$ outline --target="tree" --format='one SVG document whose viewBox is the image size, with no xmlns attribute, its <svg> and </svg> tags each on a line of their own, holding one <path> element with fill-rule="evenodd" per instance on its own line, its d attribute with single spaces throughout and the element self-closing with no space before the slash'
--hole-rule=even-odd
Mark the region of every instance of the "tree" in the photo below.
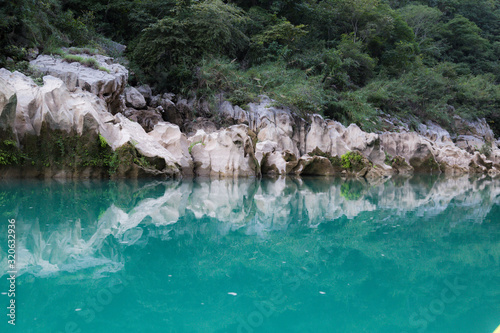
<svg viewBox="0 0 500 333">
<path fill-rule="evenodd" d="M 168 87 L 179 83 L 180 76 L 190 76 L 186 74 L 205 56 L 220 56 L 235 57 L 241 51 L 247 47 L 249 39 L 244 32 L 244 27 L 246 20 L 245 13 L 240 9 L 230 4 L 226 4 L 219 0 L 212 0 L 193 4 L 184 4 L 175 11 L 173 16 L 166 17 L 149 26 L 140 35 L 132 53 L 133 60 L 138 64 L 151 76 L 156 75 L 160 72 L 170 73 Z"/>
<path fill-rule="evenodd" d="M 439 34 L 442 27 L 441 19 L 444 17 L 442 13 L 439 9 L 429 7 L 425 5 L 413 5 L 413 4 L 404 7 L 398 10 L 401 16 L 412 29 L 414 34 L 415 41 L 425 60 L 431 60 L 440 58 L 444 48 L 443 42 L 439 40 Z"/>
<path fill-rule="evenodd" d="M 424 5 L 409 5 L 400 9 L 399 12 L 401 16 L 413 30 L 416 41 L 419 47 L 427 43 L 432 42 L 437 35 L 438 29 L 438 25 L 443 15 L 438 9 L 429 7 Z"/>
<path fill-rule="evenodd" d="M 473 63 L 483 56 L 481 55 L 489 45 L 489 42 L 481 36 L 481 30 L 475 23 L 460 15 L 457 16 L 445 24 L 441 33 L 449 47 L 447 53 L 447 57 L 451 60 L 457 62 L 464 62 Z"/>
<path fill-rule="evenodd" d="M 340 0 L 341 15 L 347 18 L 349 25 L 347 33 L 352 33 L 353 42 L 356 43 L 359 38 L 366 38 L 367 33 L 362 34 L 360 31 L 363 29 L 368 29 L 373 28 L 373 15 L 380 4 L 379 0 Z"/>
</svg>

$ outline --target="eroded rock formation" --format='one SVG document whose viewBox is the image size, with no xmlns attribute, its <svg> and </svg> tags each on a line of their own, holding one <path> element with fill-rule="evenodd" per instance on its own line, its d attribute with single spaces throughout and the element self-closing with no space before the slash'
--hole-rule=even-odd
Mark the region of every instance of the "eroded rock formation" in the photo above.
<svg viewBox="0 0 500 333">
<path fill-rule="evenodd" d="M 0 129 L 3 139 L 14 140 L 21 151 L 28 145 L 29 137 L 44 137 L 44 145 L 55 145 L 66 136 L 79 136 L 81 140 L 96 143 L 98 138 L 113 150 L 105 154 L 94 146 L 80 149 L 88 155 L 97 154 L 102 159 L 83 162 L 77 156 L 71 162 L 59 160 L 58 172 L 42 172 L 43 166 L 37 165 L 39 172 L 30 172 L 29 175 L 69 177 L 79 177 L 82 164 L 86 167 L 85 177 L 92 176 L 91 168 L 98 166 L 119 173 L 115 176 L 131 177 L 146 175 L 169 177 L 175 176 L 254 177 L 264 174 L 277 175 L 336 175 L 371 178 L 413 173 L 443 173 L 450 174 L 481 173 L 498 174 L 500 170 L 500 153 L 499 144 L 484 119 L 473 122 L 454 117 L 454 135 L 430 121 L 420 125 L 417 131 L 411 131 L 396 120 L 387 118 L 387 126 L 393 128 L 393 132 L 367 133 L 354 124 L 347 127 L 336 121 L 324 119 L 319 115 L 299 116 L 287 109 L 278 107 L 267 96 L 260 96 L 259 102 L 249 104 L 246 110 L 223 101 L 215 117 L 209 118 L 208 105 L 169 94 L 153 95 L 149 86 L 124 88 L 127 76 L 126 69 L 104 57 L 96 56 L 100 64 L 107 67 L 109 72 L 87 68 L 77 63 L 70 64 L 47 56 L 41 56 L 32 63 L 46 73 L 43 86 L 38 86 L 29 78 L 17 72 L 11 73 L 4 69 L 0 70 Z M 24 168 L 27 162 L 38 163 L 24 157 Z M 68 172 L 68 165 L 80 165 Z M 67 149 L 64 143 L 61 154 L 67 154 Z M 129 167 L 121 167 L 124 157 Z M 4 172 L 3 177 L 16 175 Z"/>
<path fill-rule="evenodd" d="M 74 92 L 79 88 L 85 91 L 88 91 L 104 100 L 107 104 L 110 112 L 114 113 L 118 112 L 121 106 L 120 96 L 124 90 L 128 79 L 128 72 L 126 68 L 120 64 L 114 63 L 112 58 L 99 55 L 89 56 L 82 53 L 81 58 L 94 58 L 101 67 L 108 71 L 88 67 L 78 62 L 68 63 L 64 59 L 46 55 L 42 55 L 31 61 L 30 64 L 44 74 L 56 77 L 62 80 L 70 92 Z"/>
</svg>

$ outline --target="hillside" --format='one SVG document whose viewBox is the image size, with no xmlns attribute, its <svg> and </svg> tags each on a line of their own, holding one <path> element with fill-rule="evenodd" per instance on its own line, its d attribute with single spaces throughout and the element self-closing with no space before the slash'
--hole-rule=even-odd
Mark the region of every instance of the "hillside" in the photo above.
<svg viewBox="0 0 500 333">
<path fill-rule="evenodd" d="M 486 117 L 496 136 L 500 135 L 500 90 L 498 84 L 500 76 L 500 1 L 483 0 L 401 1 L 368 0 L 230 1 L 149 0 L 135 1 L 111 0 L 47 0 L 43 1 L 21 0 L 17 2 L 4 2 L 0 8 L 0 67 L 32 74 L 27 61 L 39 54 L 62 54 L 61 47 L 81 47 L 116 58 L 131 70 L 130 84 L 150 84 L 156 93 L 170 92 L 206 102 L 213 111 L 222 98 L 244 108 L 261 94 L 267 95 L 280 104 L 300 113 L 317 113 L 346 124 L 355 123 L 368 132 L 382 128 L 375 116 L 383 113 L 398 117 L 415 129 L 421 121 L 430 119 L 449 129 L 456 114 L 466 119 Z"/>
</svg>

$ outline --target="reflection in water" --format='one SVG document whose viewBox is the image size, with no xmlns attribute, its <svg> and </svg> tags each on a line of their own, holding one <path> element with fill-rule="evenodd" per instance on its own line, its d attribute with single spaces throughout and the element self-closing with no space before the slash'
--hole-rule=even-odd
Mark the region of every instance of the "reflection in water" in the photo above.
<svg viewBox="0 0 500 333">
<path fill-rule="evenodd" d="M 51 332 L 64 326 L 65 321 L 49 321 L 55 308 L 69 318 L 85 296 L 75 297 L 78 293 L 93 293 L 99 284 L 115 274 L 124 274 L 136 279 L 122 298 L 132 306 L 115 311 L 116 305 L 104 310 L 108 318 L 134 317 L 147 326 L 123 326 L 119 321 L 82 323 L 85 332 L 103 332 L 109 330 L 163 332 L 161 322 L 175 332 L 234 332 L 238 331 L 273 332 L 381 332 L 422 331 L 451 332 L 450 327 L 477 333 L 495 325 L 485 316 L 496 311 L 500 303 L 500 179 L 445 178 L 416 176 L 412 178 L 381 179 L 376 182 L 320 178 L 263 180 L 189 180 L 158 182 L 125 181 L 121 182 L 43 182 L 9 181 L 0 184 L 0 219 L 16 218 L 19 279 L 32 294 L 25 305 L 25 310 L 45 309 L 47 321 L 34 326 L 29 315 L 24 318 L 25 332 Z M 447 309 L 428 318 L 418 312 L 433 302 L 447 283 L 458 278 L 467 286 L 454 303 L 446 304 Z M 255 311 L 256 302 L 267 302 L 275 290 L 283 291 L 286 302 L 272 304 L 272 316 L 257 327 L 248 324 L 247 317 Z M 0 237 L 0 276 L 7 273 L 6 242 Z M 50 295 L 50 302 L 39 304 L 45 296 L 39 290 L 62 289 L 68 292 Z M 227 300 L 228 292 L 234 292 L 240 296 Z M 0 230 L 4 236 L 8 227 L 2 222 Z"/>
</svg>

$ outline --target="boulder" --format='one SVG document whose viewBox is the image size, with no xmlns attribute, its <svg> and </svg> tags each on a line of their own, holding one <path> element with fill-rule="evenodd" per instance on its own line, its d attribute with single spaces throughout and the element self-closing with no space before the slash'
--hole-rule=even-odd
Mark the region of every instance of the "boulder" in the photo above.
<svg viewBox="0 0 500 333">
<path fill-rule="evenodd" d="M 256 176 L 260 174 L 259 166 L 255 156 L 251 139 L 248 134 L 248 126 L 244 125 L 235 125 L 228 128 L 224 129 L 208 134 L 201 129 L 193 136 L 189 138 L 195 173 L 198 176 L 229 177 L 237 177 L 241 176 L 246 177 Z"/>
<path fill-rule="evenodd" d="M 456 140 L 456 146 L 461 149 L 465 150 L 470 153 L 472 153 L 479 150 L 485 145 L 485 141 L 481 138 L 477 136 L 469 135 L 459 135 Z"/>
<path fill-rule="evenodd" d="M 178 125 L 181 128 L 183 128 L 183 124 L 184 122 L 182 117 L 178 111 L 174 103 L 169 99 L 165 98 L 161 98 L 159 102 L 159 104 L 163 120 L 170 123 Z"/>
<path fill-rule="evenodd" d="M 479 152 L 475 152 L 473 156 L 470 161 L 469 168 L 470 168 L 469 172 L 472 173 L 488 173 L 488 171 L 492 169 L 493 165 L 492 161 L 486 159 L 484 155 L 480 154 Z"/>
<path fill-rule="evenodd" d="M 399 156 L 403 158 L 407 164 L 411 166 L 417 172 L 440 172 L 439 166 L 435 159 L 432 150 L 432 146 L 430 142 L 415 132 L 401 133 L 393 133 L 387 132 L 380 135 L 380 145 L 389 156 Z"/>
<path fill-rule="evenodd" d="M 154 95 L 156 96 L 152 96 L 150 102 L 149 101 L 149 106 L 155 108 L 161 105 L 161 101 L 162 99 L 161 95 Z"/>
<path fill-rule="evenodd" d="M 9 139 L 15 139 L 17 142 L 17 135 L 11 130 L 15 128 L 16 111 L 17 103 L 17 96 L 15 91 L 4 79 L 0 77 L 0 140 Z"/>
<path fill-rule="evenodd" d="M 436 124 L 431 121 L 428 121 L 424 124 L 420 124 L 418 127 L 418 133 L 423 136 L 439 145 L 453 145 L 453 142 L 451 138 L 450 133 Z"/>
<path fill-rule="evenodd" d="M 256 150 L 255 155 L 258 162 L 261 167 L 262 174 L 277 175 L 284 175 L 288 174 L 297 166 L 298 160 L 297 156 L 289 151 L 282 152 L 277 150 L 277 143 L 270 141 L 264 141 L 256 143 Z"/>
<path fill-rule="evenodd" d="M 192 119 L 194 115 L 194 111 L 192 103 L 188 102 L 188 100 L 186 99 L 179 99 L 177 103 L 176 104 L 176 108 L 179 114 L 182 118 L 183 119 Z"/>
<path fill-rule="evenodd" d="M 489 126 L 484 118 L 472 121 L 463 119 L 456 115 L 453 117 L 454 123 L 454 129 L 457 135 L 467 135 L 473 136 L 484 141 L 491 142 L 495 141 L 495 138 L 493 132 Z"/>
<path fill-rule="evenodd" d="M 162 116 L 160 112 L 161 109 L 157 109 L 149 108 L 145 110 L 137 110 L 132 108 L 128 108 L 123 113 L 127 118 L 138 123 L 143 127 L 146 132 L 152 131 L 156 124 L 163 121 Z"/>
<path fill-rule="evenodd" d="M 101 134 L 111 146 L 114 149 L 120 148 L 126 144 L 130 144 L 143 156 L 155 161 L 154 165 L 150 167 L 143 167 L 145 172 L 155 176 L 162 175 L 172 177 L 180 176 L 181 172 L 179 163 L 172 153 L 163 145 L 161 141 L 156 140 L 155 136 L 149 135 L 145 132 L 141 125 L 128 119 L 123 114 L 116 114 L 114 124 L 106 127 L 101 130 Z"/>
<path fill-rule="evenodd" d="M 149 134 L 172 154 L 175 160 L 181 166 L 183 175 L 192 176 L 193 174 L 193 161 L 189 152 L 189 144 L 186 135 L 181 132 L 179 126 L 169 123 L 159 122 Z"/>
<path fill-rule="evenodd" d="M 413 167 L 408 164 L 405 159 L 400 156 L 396 156 L 390 160 L 390 165 L 396 174 L 405 175 L 412 174 L 414 170 Z"/>
<path fill-rule="evenodd" d="M 61 79 L 65 84 L 70 92 L 75 92 L 77 88 L 88 91 L 104 100 L 108 106 L 108 110 L 113 113 L 119 112 L 119 97 L 122 93 L 127 83 L 128 76 L 128 72 L 126 68 L 119 64 L 113 63 L 111 58 L 100 55 L 92 56 L 98 63 L 102 67 L 107 69 L 108 71 L 101 70 L 88 67 L 76 62 L 70 63 L 66 62 L 61 58 L 45 55 L 40 55 L 34 60 L 30 61 L 30 65 L 45 75 L 50 75 Z M 86 58 L 91 57 L 82 53 L 81 57 Z"/>
<path fill-rule="evenodd" d="M 196 118 L 191 121 L 186 121 L 184 125 L 184 129 L 190 136 L 195 134 L 196 133 L 200 130 L 204 131 L 205 133 L 210 134 L 216 132 L 218 128 L 216 124 L 211 120 L 206 118 L 200 117 Z"/>
<path fill-rule="evenodd" d="M 305 149 L 306 153 L 310 153 L 317 149 L 332 156 L 340 156 L 346 153 L 349 149 L 342 137 L 346 129 L 342 124 L 332 121 L 325 121 L 320 115 L 312 115 L 310 118 L 310 128 L 305 139 Z"/>
<path fill-rule="evenodd" d="M 137 109 L 142 109 L 146 108 L 146 101 L 144 97 L 136 88 L 132 87 L 127 87 L 124 92 L 125 96 L 125 98 L 126 106 L 131 107 Z"/>
<path fill-rule="evenodd" d="M 249 120 L 248 112 L 242 109 L 238 106 L 233 107 L 231 103 L 227 101 L 224 101 L 220 107 L 219 109 L 219 113 L 224 117 L 234 120 L 236 123 L 241 124 L 249 124 Z"/>
<path fill-rule="evenodd" d="M 338 170 L 335 169 L 329 159 L 325 157 L 319 156 L 311 156 L 305 153 L 298 161 L 297 165 L 292 172 L 297 175 L 308 176 L 329 176 L 337 174 Z"/>
<path fill-rule="evenodd" d="M 148 85 L 142 85 L 136 88 L 139 93 L 143 96 L 145 100 L 148 104 L 151 102 L 152 96 L 152 90 L 150 86 Z M 155 107 L 154 105 L 153 107 Z"/>
<path fill-rule="evenodd" d="M 15 91 L 16 99 L 16 116 L 13 131 L 21 138 L 27 134 L 39 136 L 44 123 L 49 129 L 69 132 L 74 130 L 79 135 L 83 134 L 84 123 L 105 123 L 115 118 L 107 112 L 105 103 L 95 95 L 83 91 L 71 93 L 62 80 L 52 76 L 45 76 L 43 80 L 44 85 L 40 88 L 29 78 L 18 72 L 11 73 L 4 69 L 0 69 L 0 85 L 10 87 L 9 91 Z M 97 129 L 98 126 L 90 126 Z"/>
</svg>

